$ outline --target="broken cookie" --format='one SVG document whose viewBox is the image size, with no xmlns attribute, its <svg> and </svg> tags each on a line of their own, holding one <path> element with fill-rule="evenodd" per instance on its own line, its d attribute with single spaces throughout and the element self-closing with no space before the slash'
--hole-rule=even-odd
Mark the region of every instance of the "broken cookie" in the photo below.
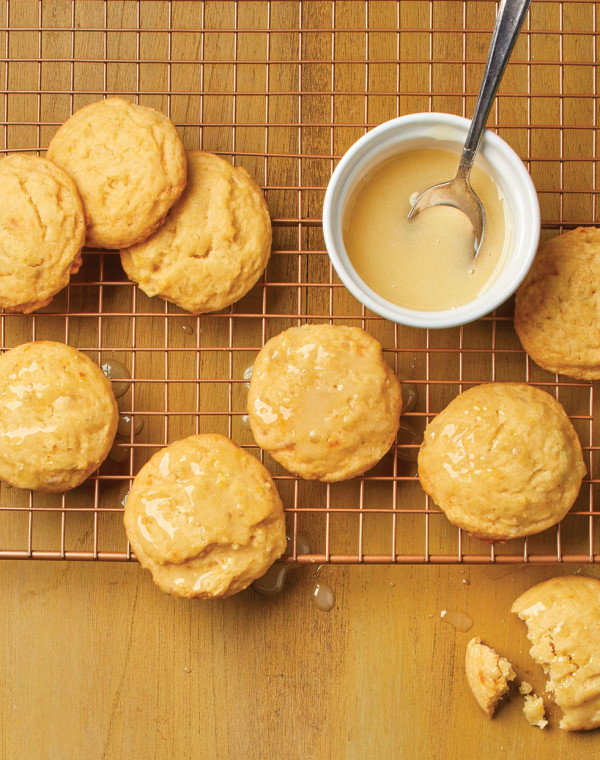
<svg viewBox="0 0 600 760">
<path fill-rule="evenodd" d="M 467 645 L 465 660 L 465 667 L 467 680 L 477 702 L 488 717 L 492 718 L 499 701 L 509 691 L 509 684 L 516 676 L 511 664 L 504 658 L 498 655 L 494 649 L 482 643 L 478 637 L 474 637 Z"/>
<path fill-rule="evenodd" d="M 573 731 L 594 729 L 600 725 L 600 580 L 588 577 L 574 576 L 563 576 L 550 579 L 534 586 L 524 593 L 514 602 L 512 609 L 527 625 L 529 638 L 532 643 L 530 654 L 549 676 L 547 688 L 563 712 L 560 728 Z"/>
</svg>

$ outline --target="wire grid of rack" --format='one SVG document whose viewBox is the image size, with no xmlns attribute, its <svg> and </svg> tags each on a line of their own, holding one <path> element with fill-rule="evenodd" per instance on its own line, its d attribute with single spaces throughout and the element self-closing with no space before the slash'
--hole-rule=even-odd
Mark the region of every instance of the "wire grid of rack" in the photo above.
<svg viewBox="0 0 600 760">
<path fill-rule="evenodd" d="M 81 487 L 61 496 L 0 488 L 0 558 L 127 560 L 132 558 L 122 524 L 123 502 L 135 474 L 154 451 L 190 433 L 221 432 L 261 457 L 274 476 L 285 505 L 291 541 L 288 561 L 367 563 L 599 562 L 597 405 L 593 385 L 548 374 L 527 359 L 513 330 L 511 304 L 472 325 L 436 332 L 397 327 L 365 310 L 343 288 L 331 267 L 323 243 L 320 214 L 325 187 L 338 158 L 364 131 L 396 115 L 431 110 L 471 114 L 498 5 L 490 0 L 348 0 L 263 0 L 239 2 L 4 0 L 0 4 L 0 107 L 3 111 L 2 152 L 45 150 L 54 131 L 74 110 L 113 93 L 159 109 L 173 118 L 188 149 L 209 149 L 246 168 L 264 188 L 274 224 L 273 256 L 262 281 L 241 301 L 224 312 L 194 317 L 158 299 L 149 299 L 124 277 L 117 252 L 84 251 L 84 267 L 50 306 L 35 315 L 0 315 L 0 349 L 33 339 L 62 339 L 103 364 L 116 359 L 128 367 L 132 380 L 120 401 L 121 413 L 133 421 L 128 434 L 118 438 L 114 455 Z M 558 527 L 528 539 L 488 545 L 454 528 L 419 488 L 415 459 L 424 424 L 462 390 L 476 383 L 505 380 L 530 381 L 561 400 L 581 437 L 588 473 L 575 506 Z M 283 329 L 309 321 L 363 326 L 380 340 L 408 395 L 418 396 L 390 453 L 371 471 L 352 481 L 332 485 L 298 480 L 257 449 L 245 422 L 245 372 L 266 340 Z M 542 211 L 542 238 L 597 221 L 597 80 L 596 63 L 598 2 L 534 1 L 488 122 L 525 160 L 538 189 Z M 310 553 L 299 554 L 299 535 L 308 539 Z"/>
</svg>

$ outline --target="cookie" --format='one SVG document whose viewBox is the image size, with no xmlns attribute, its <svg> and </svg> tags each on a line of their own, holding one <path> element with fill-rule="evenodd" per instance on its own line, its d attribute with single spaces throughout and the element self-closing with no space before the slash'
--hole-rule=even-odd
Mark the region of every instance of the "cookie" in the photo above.
<svg viewBox="0 0 600 760">
<path fill-rule="evenodd" d="M 186 184 L 187 163 L 183 145 L 171 120 L 153 109 L 137 105 L 120 98 L 110 98 L 82 107 L 61 126 L 50 142 L 47 158 L 59 165 L 73 178 L 83 202 L 88 223 L 86 245 L 95 248 L 117 249 L 135 244 L 147 238 L 159 227 L 168 211 L 180 196 Z"/>
<path fill-rule="evenodd" d="M 249 420 L 256 442 L 288 470 L 306 479 L 337 481 L 355 477 L 374 466 L 391 447 L 397 433 L 402 403 L 400 382 L 383 359 L 381 346 L 377 340 L 360 328 L 322 324 L 291 328 L 269 340 L 254 361 L 248 397 Z"/>
<path fill-rule="evenodd" d="M 465 657 L 465 670 L 467 681 L 478 704 L 488 717 L 492 718 L 499 702 L 509 689 L 509 682 L 515 679 L 516 675 L 509 661 L 498 655 L 494 649 L 482 643 L 478 637 L 474 637 L 467 645 Z"/>
<path fill-rule="evenodd" d="M 581 227 L 551 239 L 541 247 L 527 276 L 517 292 L 514 324 L 524 349 L 538 365 L 549 371 L 579 379 L 593 380 L 600 378 L 600 267 L 600 229 Z"/>
<path fill-rule="evenodd" d="M 188 184 L 182 196 L 168 214 L 164 226 L 146 241 L 121 252 L 121 261 L 127 275 L 149 296 L 158 296 L 196 314 L 221 310 L 243 297 L 256 283 L 265 269 L 270 255 L 272 235 L 270 217 L 263 193 L 245 169 L 234 167 L 224 159 L 207 152 L 193 151 L 188 153 Z"/>
<path fill-rule="evenodd" d="M 0 161 L 0 297 L 0 307 L 10 312 L 30 313 L 49 304 L 54 296 L 69 283 L 70 275 L 78 271 L 81 264 L 81 251 L 85 237 L 85 218 L 82 203 L 73 180 L 59 167 L 47 160 L 31 154 L 13 154 Z"/>
<path fill-rule="evenodd" d="M 547 689 L 563 712 L 560 728 L 573 731 L 593 729 L 600 726 L 600 580 L 583 576 L 563 576 L 549 579 L 532 587 L 518 597 L 511 608 L 527 625 L 529 638 L 532 644 L 529 654 L 541 665 L 548 676 Z"/>
<path fill-rule="evenodd" d="M 127 536 L 140 563 L 152 573 L 154 581 L 163 591 L 179 597 L 225 597 L 240 591 L 265 572 L 286 549 L 285 521 L 282 504 L 271 476 L 258 460 L 222 435 L 203 434 L 185 438 L 157 452 L 138 473 L 126 501 L 124 519 Z"/>
<path fill-rule="evenodd" d="M 519 693 L 524 697 L 523 713 L 528 723 L 533 726 L 543 729 L 549 724 L 545 717 L 545 707 L 542 698 L 534 694 L 532 685 L 526 681 L 522 681 L 519 687 Z"/>
<path fill-rule="evenodd" d="M 112 445 L 118 423 L 118 410 L 110 382 L 98 366 L 82 353 L 62 343 L 40 341 L 20 345 L 5 352 L 0 358 L 0 479 L 14 487 L 43 492 L 61 492 L 77 487 L 103 462 Z"/>
<path fill-rule="evenodd" d="M 572 424 L 560 403 L 543 390 L 521 383 L 491 383 L 474 387 L 457 396 L 427 427 L 418 457 L 419 478 L 422 486 L 453 524 L 485 540 L 503 540 L 537 533 L 559 522 L 569 510 L 577 497 L 585 470 L 580 443 Z"/>
</svg>

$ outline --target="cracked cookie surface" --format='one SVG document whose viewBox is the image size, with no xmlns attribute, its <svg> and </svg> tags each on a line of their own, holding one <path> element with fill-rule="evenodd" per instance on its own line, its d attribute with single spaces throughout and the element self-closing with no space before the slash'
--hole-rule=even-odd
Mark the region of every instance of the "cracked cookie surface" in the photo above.
<svg viewBox="0 0 600 760">
<path fill-rule="evenodd" d="M 164 226 L 146 241 L 121 252 L 122 265 L 130 279 L 136 282 L 147 295 L 161 297 L 192 313 L 203 313 L 221 310 L 243 297 L 255 284 L 265 269 L 270 255 L 272 234 L 269 214 L 263 193 L 245 169 L 235 167 L 216 155 L 200 151 L 190 151 L 188 155 L 188 184 L 184 193 L 168 214 Z"/>
<path fill-rule="evenodd" d="M 118 423 L 118 411 L 111 384 L 98 365 L 76 349 L 61 343 L 39 341 L 20 345 L 5 352 L 0 358 L 0 479 L 14 487 L 44 492 L 62 492 L 78 486 L 103 462 L 112 445 Z"/>
<path fill-rule="evenodd" d="M 541 247 L 525 280 L 517 291 L 514 324 L 524 349 L 537 364 L 549 371 L 580 379 L 594 380 L 600 377 L 600 229 L 592 227 L 580 227 L 549 240 Z"/>
<path fill-rule="evenodd" d="M 48 160 L 30 154 L 13 154 L 0 161 L 0 192 L 2 199 L 0 206 L 0 307 L 10 312 L 30 313 L 51 303 L 53 296 L 69 284 L 70 275 L 78 271 L 81 264 L 81 250 L 85 237 L 85 219 L 82 203 L 73 180 L 60 168 Z"/>
<path fill-rule="evenodd" d="M 474 535 L 489 540 L 503 540 L 540 532 L 560 521 L 575 502 L 585 470 L 580 443 L 572 424 L 560 403 L 546 392 L 523 383 L 490 383 L 471 388 L 459 395 L 427 426 L 418 458 L 419 477 L 422 486 L 452 523 Z"/>
<path fill-rule="evenodd" d="M 182 597 L 225 597 L 244 589 L 254 580 L 262 575 L 285 550 L 287 546 L 283 506 L 271 476 L 258 460 L 225 437 L 217 434 L 203 434 L 185 438 L 157 452 L 138 473 L 126 501 L 124 520 L 127 536 L 140 563 L 151 572 L 155 583 L 165 592 Z"/>
<path fill-rule="evenodd" d="M 88 223 L 86 245 L 96 248 L 119 249 L 144 240 L 158 228 L 170 208 L 180 196 L 186 184 L 187 168 L 185 152 L 174 124 L 162 113 L 120 98 L 110 98 L 86 106 L 75 112 L 59 129 L 50 142 L 47 157 L 66 171 L 74 180 L 83 202 Z"/>
<path fill-rule="evenodd" d="M 549 677 L 547 688 L 552 694 L 556 703 L 564 711 L 560 727 L 567 730 L 586 730 L 600 727 L 600 580 L 591 577 L 567 575 L 553 578 L 533 586 L 516 599 L 511 608 L 527 625 L 529 638 L 532 644 L 529 654 L 542 666 Z"/>
<path fill-rule="evenodd" d="M 323 324 L 291 328 L 270 339 L 261 350 L 254 362 L 248 397 L 249 420 L 256 442 L 287 469 L 307 479 L 337 481 L 352 478 L 373 467 L 390 449 L 397 433 L 402 403 L 400 384 L 395 374 L 383 358 L 380 342 L 360 328 Z"/>
</svg>

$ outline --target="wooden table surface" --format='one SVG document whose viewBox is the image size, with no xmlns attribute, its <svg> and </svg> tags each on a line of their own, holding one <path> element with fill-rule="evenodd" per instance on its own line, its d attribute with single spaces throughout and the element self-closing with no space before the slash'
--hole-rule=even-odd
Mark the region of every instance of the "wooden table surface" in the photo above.
<svg viewBox="0 0 600 760">
<path fill-rule="evenodd" d="M 423 758 L 429 760 L 531 758 L 538 760 L 592 760 L 600 755 L 600 733 L 570 734 L 557 729 L 557 710 L 550 711 L 552 725 L 543 731 L 526 724 L 518 694 L 489 721 L 476 704 L 465 682 L 463 656 L 470 635 L 478 635 L 512 660 L 518 674 L 543 689 L 544 677 L 529 657 L 524 625 L 509 610 L 514 598 L 533 583 L 568 570 L 526 566 L 510 571 L 502 567 L 327 567 L 320 573 L 337 594 L 333 611 L 319 612 L 311 602 L 314 568 L 300 569 L 282 595 L 264 599 L 251 590 L 224 601 L 206 602 L 175 600 L 158 591 L 138 565 L 73 563 L 5 562 L 0 567 L 2 613 L 0 627 L 0 757 L 62 760 L 134 758 L 256 760 L 284 757 L 298 760 Z M 474 621 L 471 632 L 459 633 L 439 618 L 442 609 L 469 613 Z"/>
<path fill-rule="evenodd" d="M 99 477 L 62 500 L 1 489 L 0 550 L 125 551 L 119 504 L 133 475 L 156 447 L 198 430 L 218 430 L 251 447 L 253 438 L 240 422 L 244 404 L 241 379 L 255 346 L 304 315 L 354 324 L 365 315 L 329 270 L 318 223 L 323 193 L 334 159 L 370 126 L 398 114 L 430 109 L 469 114 L 478 87 L 495 11 L 494 2 L 320 2 L 65 2 L 61 0 L 0 0 L 0 16 L 13 31 L 0 30 L 0 46 L 14 62 L 0 68 L 0 106 L 4 106 L 4 148 L 42 150 L 70 111 L 109 92 L 141 93 L 140 102 L 172 113 L 188 149 L 202 147 L 236 157 L 265 187 L 275 225 L 274 251 L 265 285 L 258 286 L 239 307 L 251 315 L 193 319 L 194 339 L 181 331 L 182 312 L 142 295 L 126 282 L 115 255 L 87 252 L 77 283 L 37 317 L 1 317 L 4 347 L 35 338 L 67 339 L 100 358 L 103 349 L 132 368 L 130 346 L 135 340 L 137 387 L 120 400 L 147 423 L 124 463 L 106 462 Z M 591 565 L 381 566 L 324 566 L 318 576 L 337 593 L 331 612 L 317 611 L 312 602 L 316 565 L 295 570 L 281 595 L 264 599 L 251 589 L 225 601 L 180 601 L 160 593 L 137 563 L 10 561 L 0 562 L 0 759 L 99 760 L 166 758 L 345 760 L 535 758 L 541 760 L 584 760 L 600 757 L 600 732 L 569 734 L 559 730 L 557 710 L 550 708 L 551 726 L 543 732 L 526 724 L 518 696 L 486 720 L 466 687 L 463 662 L 466 643 L 475 634 L 513 660 L 517 672 L 543 691 L 544 676 L 529 658 L 524 626 L 509 611 L 516 596 L 534 583 L 560 573 L 600 574 Z M 529 165 L 540 194 L 545 238 L 577 223 L 596 223 L 596 101 L 583 95 L 596 92 L 595 52 L 596 2 L 533 2 L 530 23 L 534 33 L 520 39 L 491 120 Z M 509 320 L 492 325 L 499 352 L 489 357 L 490 322 L 428 336 L 373 320 L 366 326 L 389 347 L 414 346 L 416 358 L 397 350 L 396 359 L 418 383 L 428 374 L 427 407 L 421 385 L 417 424 L 458 393 L 457 381 L 519 378 L 554 384 L 554 377 L 526 363 Z M 431 554 L 456 551 L 456 532 L 439 516 L 404 515 L 396 521 L 395 552 L 422 553 L 424 519 Z M 357 553 L 358 515 L 299 515 L 316 552 Z M 588 467 L 594 465 L 593 424 L 585 417 L 590 389 L 578 386 L 559 390 L 585 444 Z M 398 504 L 422 508 L 424 497 L 416 482 L 389 486 L 373 481 L 361 493 L 366 510 L 398 495 Z M 389 514 L 364 516 L 361 552 L 389 553 L 392 539 Z M 599 544 L 598 527 L 585 517 L 563 529 L 563 547 L 583 554 Z M 325 493 L 319 486 L 292 483 L 270 462 L 287 505 L 315 506 Z M 441 618 L 443 609 L 472 616 L 472 631 L 459 632 Z M 358 482 L 331 491 L 342 506 L 356 504 Z M 530 541 L 530 551 L 556 552 L 555 534 Z M 586 484 L 578 508 L 587 509 L 598 485 Z M 360 29 L 367 19 L 370 37 L 330 29 Z M 464 537 L 463 551 L 481 552 L 481 544 Z M 262 307 L 286 317 L 260 320 Z M 206 64 L 168 64 L 167 59 L 196 62 L 202 53 Z M 164 343 L 177 352 L 143 351 Z M 211 349 L 236 345 L 232 357 Z M 205 380 L 216 380 L 195 386 L 199 363 Z M 212 34 L 185 34 L 203 24 Z M 261 33 L 230 34 L 233 26 Z M 229 65 L 232 56 L 256 65 Z M 473 348 L 459 360 L 459 345 Z M 425 344 L 437 352 L 426 360 Z M 512 544 L 497 551 L 522 551 Z"/>
</svg>

